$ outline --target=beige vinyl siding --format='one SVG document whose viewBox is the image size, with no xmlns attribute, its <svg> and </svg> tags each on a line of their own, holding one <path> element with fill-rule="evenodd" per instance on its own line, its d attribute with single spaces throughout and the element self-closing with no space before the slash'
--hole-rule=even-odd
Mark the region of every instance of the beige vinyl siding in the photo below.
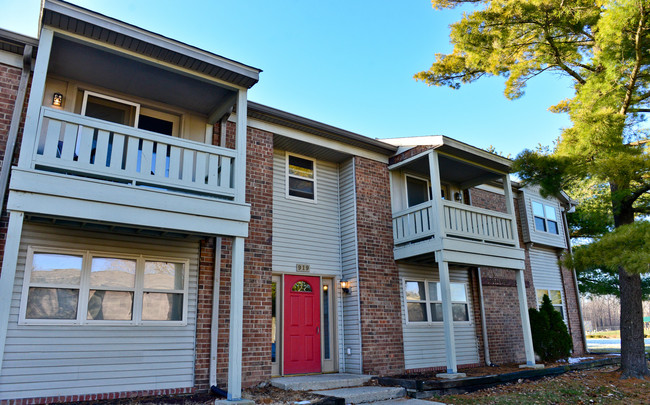
<svg viewBox="0 0 650 405">
<path fill-rule="evenodd" d="M 405 360 L 405 369 L 412 369 L 446 366 L 446 354 L 443 322 L 427 324 L 407 324 L 404 303 L 404 293 L 401 281 L 405 279 L 439 281 L 438 268 L 399 263 L 400 281 L 400 291 L 402 306 L 402 314 Z M 469 314 L 470 322 L 454 322 L 454 333 L 457 361 L 457 365 L 474 364 L 479 363 L 478 346 L 475 328 L 480 326 L 474 324 L 471 290 L 468 270 L 450 267 L 450 281 L 466 283 L 467 287 Z"/>
<path fill-rule="evenodd" d="M 552 250 L 546 250 L 534 248 L 529 251 L 534 288 L 536 289 L 549 289 L 562 291 L 561 292 L 563 304 L 565 302 L 564 290 L 561 273 L 556 252 Z M 564 304 L 562 308 L 566 308 Z"/>
<path fill-rule="evenodd" d="M 199 245 L 197 239 L 160 239 L 86 231 L 25 223 L 22 235 L 3 364 L 0 379 L 0 399 L 37 397 L 189 387 L 193 387 L 198 260 Z M 166 257 L 185 258 L 190 260 L 187 326 L 125 326 L 63 325 L 18 325 L 18 317 L 28 245 L 68 249 L 83 249 L 130 254 L 144 254 Z"/>
<path fill-rule="evenodd" d="M 545 198 L 540 195 L 538 188 L 531 187 L 524 189 L 522 198 L 520 204 L 520 212 L 525 213 L 525 220 L 523 230 L 524 242 L 531 242 L 542 245 L 562 248 L 566 248 L 566 241 L 565 232 L 560 205 L 558 200 L 554 198 Z M 535 228 L 533 211 L 532 210 L 532 201 L 536 201 L 545 205 L 552 206 L 555 210 L 559 234 L 553 234 L 548 232 L 538 231 Z"/>
<path fill-rule="evenodd" d="M 309 264 L 311 273 L 322 275 L 340 276 L 340 247 L 338 169 L 338 164 L 316 160 L 316 194 L 317 202 L 286 198 L 286 155 L 284 151 L 274 150 L 273 197 L 273 239 L 272 244 L 273 254 L 272 265 L 275 272 L 296 272 L 296 264 Z"/>
<path fill-rule="evenodd" d="M 340 173 L 340 212 L 341 234 L 341 260 L 343 277 L 350 281 L 350 294 L 343 294 L 343 314 L 342 318 L 343 324 L 343 352 L 340 358 L 344 360 L 340 363 L 345 365 L 344 371 L 352 373 L 361 373 L 361 351 L 359 298 L 358 287 L 358 266 L 356 220 L 356 208 L 354 163 L 351 159 L 341 164 Z M 347 349 L 350 349 L 351 354 L 347 355 Z"/>
</svg>

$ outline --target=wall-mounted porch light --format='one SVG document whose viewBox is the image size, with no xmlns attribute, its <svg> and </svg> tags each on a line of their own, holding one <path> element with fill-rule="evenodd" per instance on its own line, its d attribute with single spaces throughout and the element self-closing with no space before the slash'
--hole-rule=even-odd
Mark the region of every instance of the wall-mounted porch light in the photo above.
<svg viewBox="0 0 650 405">
<path fill-rule="evenodd" d="M 53 94 L 52 105 L 56 107 L 61 107 L 63 102 L 63 95 L 60 93 L 55 93 Z"/>
<path fill-rule="evenodd" d="M 342 291 L 347 294 L 351 293 L 350 292 L 350 282 L 344 279 L 341 279 L 340 283 Z"/>
<path fill-rule="evenodd" d="M 454 195 L 454 200 L 457 202 L 462 202 L 462 194 L 459 192 L 455 192 Z"/>
</svg>

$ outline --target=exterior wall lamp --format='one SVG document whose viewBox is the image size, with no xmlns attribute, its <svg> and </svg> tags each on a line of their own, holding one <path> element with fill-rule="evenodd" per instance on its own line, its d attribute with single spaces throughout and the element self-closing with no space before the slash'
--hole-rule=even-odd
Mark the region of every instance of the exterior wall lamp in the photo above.
<svg viewBox="0 0 650 405">
<path fill-rule="evenodd" d="M 341 279 L 340 283 L 342 291 L 347 294 L 350 294 L 350 283 L 348 280 L 342 279 Z"/>
<path fill-rule="evenodd" d="M 60 93 L 55 93 L 53 94 L 52 105 L 56 107 L 61 107 L 63 102 L 63 95 Z"/>
</svg>

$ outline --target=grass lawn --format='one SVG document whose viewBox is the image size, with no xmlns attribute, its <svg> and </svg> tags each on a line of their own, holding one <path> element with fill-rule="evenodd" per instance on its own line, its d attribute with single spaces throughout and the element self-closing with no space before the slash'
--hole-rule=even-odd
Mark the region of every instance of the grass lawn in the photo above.
<svg viewBox="0 0 650 405">
<path fill-rule="evenodd" d="M 616 371 L 617 367 L 605 367 L 598 369 L 567 373 L 557 377 L 549 377 L 534 381 L 525 381 L 491 388 L 467 394 L 446 396 L 431 399 L 448 404 L 515 404 L 519 405 L 532 404 L 648 404 L 650 399 L 650 379 L 644 380 L 633 379 L 619 380 L 620 373 Z"/>
<path fill-rule="evenodd" d="M 613 338 L 620 339 L 620 330 L 615 330 L 611 331 L 598 331 L 587 333 L 587 339 L 602 339 Z M 650 329 L 644 329 L 644 338 L 650 338 Z"/>
</svg>

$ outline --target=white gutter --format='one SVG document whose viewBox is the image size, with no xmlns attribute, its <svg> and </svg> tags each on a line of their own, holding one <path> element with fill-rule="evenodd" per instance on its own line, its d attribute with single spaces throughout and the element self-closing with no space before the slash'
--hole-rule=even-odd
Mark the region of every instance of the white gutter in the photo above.
<svg viewBox="0 0 650 405">
<path fill-rule="evenodd" d="M 31 73 L 32 56 L 33 48 L 31 45 L 25 45 L 23 55 L 23 64 L 21 76 L 15 102 L 8 134 L 4 157 L 0 171 L 0 205 L 4 202 L 6 194 L 10 171 L 15 150 L 16 141 L 26 94 L 28 80 Z"/>
<path fill-rule="evenodd" d="M 220 267 L 221 263 L 220 259 L 221 253 L 221 237 L 215 237 L 214 258 L 213 294 L 211 328 L 210 349 L 209 376 L 209 386 L 212 387 L 217 385 L 216 371 L 217 369 L 217 356 L 218 334 L 219 308 L 220 274 Z"/>
</svg>

